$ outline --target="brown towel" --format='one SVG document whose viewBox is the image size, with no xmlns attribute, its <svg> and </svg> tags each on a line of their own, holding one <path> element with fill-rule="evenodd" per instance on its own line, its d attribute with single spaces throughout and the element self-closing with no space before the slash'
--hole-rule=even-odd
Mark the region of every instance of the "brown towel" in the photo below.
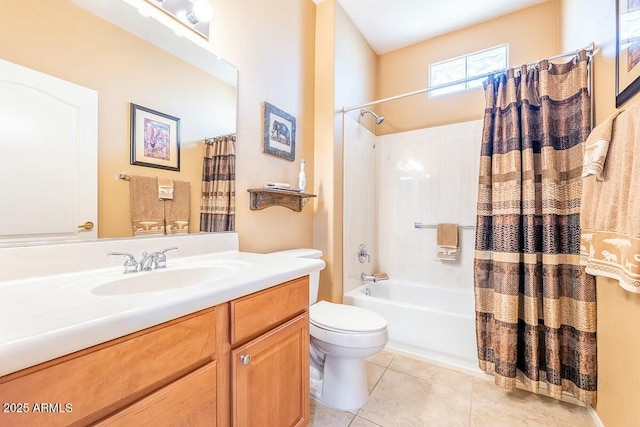
<svg viewBox="0 0 640 427">
<path fill-rule="evenodd" d="M 130 202 L 131 216 L 134 236 L 140 236 L 164 234 L 164 209 L 163 202 L 158 199 L 158 182 L 157 177 L 130 176 L 130 192 L 131 204 Z"/>
<path fill-rule="evenodd" d="M 169 200 L 173 199 L 174 187 L 173 179 L 158 177 L 158 198 L 161 200 Z"/>
<path fill-rule="evenodd" d="M 614 125 L 606 163 L 606 179 L 600 182 L 593 174 L 582 179 L 581 217 L 581 246 L 580 251 L 581 263 L 585 265 L 587 273 L 617 279 L 622 287 L 633 292 L 640 293 L 640 103 L 636 103 L 617 116 Z"/>
<path fill-rule="evenodd" d="M 441 247 L 456 248 L 459 246 L 458 239 L 458 223 L 441 223 L 437 225 L 437 245 Z"/>
<path fill-rule="evenodd" d="M 438 247 L 436 257 L 438 260 L 447 261 L 456 261 L 459 247 L 458 232 L 458 223 L 439 223 L 437 226 L 437 245 Z"/>
<path fill-rule="evenodd" d="M 186 234 L 189 230 L 190 204 L 190 182 L 184 181 L 174 181 L 174 187 L 173 200 L 164 200 L 165 208 L 166 234 Z"/>
<path fill-rule="evenodd" d="M 613 125 L 616 118 L 623 110 L 617 110 L 600 124 L 594 128 L 587 138 L 583 160 L 583 166 L 582 177 L 586 177 L 590 175 L 595 175 L 598 181 L 604 181 L 604 167 L 610 143 L 612 137 Z"/>
</svg>

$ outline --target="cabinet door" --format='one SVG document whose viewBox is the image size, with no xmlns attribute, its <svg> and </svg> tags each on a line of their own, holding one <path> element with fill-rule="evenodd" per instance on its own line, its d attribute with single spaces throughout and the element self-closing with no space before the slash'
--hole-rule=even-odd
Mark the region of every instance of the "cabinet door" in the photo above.
<svg viewBox="0 0 640 427">
<path fill-rule="evenodd" d="M 301 315 L 263 335 L 232 351 L 232 392 L 233 426 L 255 426 L 276 427 L 303 426 L 309 422 L 309 327 L 308 312 Z"/>
</svg>

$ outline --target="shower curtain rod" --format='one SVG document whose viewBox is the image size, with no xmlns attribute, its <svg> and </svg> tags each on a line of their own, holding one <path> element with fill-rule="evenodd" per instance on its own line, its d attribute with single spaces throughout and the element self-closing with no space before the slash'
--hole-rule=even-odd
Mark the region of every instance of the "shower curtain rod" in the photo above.
<svg viewBox="0 0 640 427">
<path fill-rule="evenodd" d="M 516 68 L 520 68 L 518 67 L 509 67 L 504 69 L 491 72 L 484 74 L 466 78 L 435 86 L 386 98 L 355 106 L 349 107 L 343 107 L 342 112 L 345 113 L 349 111 L 360 109 L 366 107 L 415 95 L 429 92 L 431 91 L 448 87 L 474 80 L 484 78 Z M 593 55 L 595 48 L 593 41 L 590 45 L 582 49 L 575 51 L 553 56 L 545 59 L 552 60 L 562 58 L 567 56 L 576 55 L 581 50 L 585 50 L 589 55 Z M 527 63 L 526 65 L 532 65 L 541 61 Z"/>
</svg>

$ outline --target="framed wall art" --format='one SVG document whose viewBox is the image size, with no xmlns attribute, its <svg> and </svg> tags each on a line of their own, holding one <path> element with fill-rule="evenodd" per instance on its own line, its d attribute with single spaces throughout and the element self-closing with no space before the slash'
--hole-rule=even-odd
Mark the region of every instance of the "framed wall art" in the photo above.
<svg viewBox="0 0 640 427">
<path fill-rule="evenodd" d="M 176 171 L 180 171 L 180 119 L 166 114 L 131 103 L 131 151 L 130 164 Z"/>
<path fill-rule="evenodd" d="M 263 130 L 264 152 L 287 160 L 294 161 L 295 157 L 296 120 L 293 116 L 266 102 L 263 102 Z"/>
<path fill-rule="evenodd" d="M 616 11 L 617 28 L 616 45 L 616 107 L 619 107 L 637 93 L 640 89 L 640 0 L 617 0 Z"/>
</svg>

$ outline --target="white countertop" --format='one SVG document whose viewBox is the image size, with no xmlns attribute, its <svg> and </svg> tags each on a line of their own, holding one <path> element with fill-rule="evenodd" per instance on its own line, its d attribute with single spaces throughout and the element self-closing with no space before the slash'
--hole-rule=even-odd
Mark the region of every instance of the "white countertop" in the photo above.
<svg viewBox="0 0 640 427">
<path fill-rule="evenodd" d="M 240 252 L 236 250 L 227 250 L 172 259 L 168 252 L 167 269 L 183 269 L 188 275 L 187 265 L 203 266 L 209 263 L 242 265 L 240 271 L 231 276 L 192 286 L 151 292 L 133 293 L 121 295 L 95 295 L 90 291 L 95 281 L 124 276 L 122 265 L 82 271 L 43 276 L 37 276 L 0 281 L 0 376 L 4 375 L 192 313 L 320 270 L 326 265 L 320 260 Z M 155 271 L 134 273 L 125 276 L 162 274 Z"/>
</svg>

